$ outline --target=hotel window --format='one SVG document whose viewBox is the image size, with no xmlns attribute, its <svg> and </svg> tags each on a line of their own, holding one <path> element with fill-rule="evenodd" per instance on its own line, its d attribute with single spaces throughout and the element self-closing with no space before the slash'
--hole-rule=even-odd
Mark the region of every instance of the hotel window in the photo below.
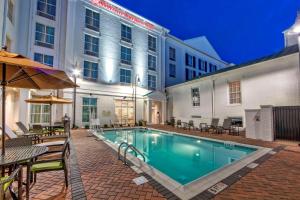
<svg viewBox="0 0 300 200">
<path fill-rule="evenodd" d="M 130 100 L 115 100 L 115 112 L 116 118 L 119 123 L 123 125 L 134 124 L 134 102 Z"/>
<path fill-rule="evenodd" d="M 176 65 L 174 64 L 169 64 L 169 76 L 175 78 L 176 76 Z"/>
<path fill-rule="evenodd" d="M 123 83 L 131 83 L 131 70 L 127 69 L 120 69 L 120 82 Z"/>
<path fill-rule="evenodd" d="M 100 23 L 100 17 L 99 13 L 93 11 L 88 9 L 86 9 L 85 18 L 85 24 L 86 28 L 88 28 L 98 32 L 99 31 Z"/>
<path fill-rule="evenodd" d="M 131 43 L 132 41 L 132 31 L 131 27 L 127 26 L 123 24 L 121 24 L 121 40 L 125 41 L 126 42 Z"/>
<path fill-rule="evenodd" d="M 192 105 L 195 107 L 199 107 L 200 105 L 200 92 L 199 88 L 192 88 L 191 91 L 192 101 Z"/>
<path fill-rule="evenodd" d="M 131 49 L 123 46 L 121 46 L 121 63 L 124 64 L 131 65 Z"/>
<path fill-rule="evenodd" d="M 56 0 L 38 0 L 37 7 L 37 14 L 40 16 L 53 20 L 55 20 L 56 12 Z"/>
<path fill-rule="evenodd" d="M 53 63 L 54 57 L 52 56 L 38 53 L 34 53 L 34 60 L 43 64 L 53 67 Z"/>
<path fill-rule="evenodd" d="M 54 39 L 55 29 L 53 27 L 42 25 L 44 24 L 36 23 L 35 40 L 35 44 L 39 46 L 47 47 L 48 48 L 54 48 Z"/>
<path fill-rule="evenodd" d="M 186 81 L 194 79 L 196 76 L 196 72 L 193 70 L 191 70 L 186 68 L 185 72 L 186 80 Z"/>
<path fill-rule="evenodd" d="M 156 76 L 152 75 L 148 75 L 148 89 L 152 90 L 156 90 Z"/>
<path fill-rule="evenodd" d="M 31 104 L 30 109 L 30 122 L 33 124 L 42 124 L 49 123 L 50 121 L 50 105 L 46 104 Z"/>
<path fill-rule="evenodd" d="M 207 61 L 204 61 L 204 66 L 205 72 L 208 72 L 207 63 Z"/>
<path fill-rule="evenodd" d="M 169 47 L 169 59 L 175 61 L 176 59 L 176 49 L 171 47 Z"/>
<path fill-rule="evenodd" d="M 8 10 L 7 15 L 11 23 L 13 24 L 14 23 L 13 19 L 14 21 L 14 5 L 12 1 L 13 0 L 9 0 L 8 3 Z"/>
<path fill-rule="evenodd" d="M 199 70 L 206 71 L 206 68 L 205 61 L 200 59 L 199 58 L 198 63 Z"/>
<path fill-rule="evenodd" d="M 85 35 L 85 39 L 84 52 L 85 54 L 93 56 L 98 57 L 99 49 L 99 38 L 93 37 L 89 35 Z"/>
<path fill-rule="evenodd" d="M 232 104 L 241 104 L 241 90 L 240 81 L 235 81 L 233 82 L 229 82 L 229 103 Z"/>
<path fill-rule="evenodd" d="M 194 67 L 195 69 L 196 65 L 196 58 L 195 57 L 190 55 L 186 53 L 186 66 Z"/>
<path fill-rule="evenodd" d="M 156 37 L 154 37 L 150 35 L 148 35 L 148 49 L 154 52 L 156 52 L 157 45 L 156 42 Z"/>
<path fill-rule="evenodd" d="M 156 60 L 156 56 L 155 56 L 148 54 L 148 69 L 151 70 L 156 71 L 156 64 L 157 66 Z"/>
<path fill-rule="evenodd" d="M 82 110 L 82 122 L 86 122 L 85 123 L 90 121 L 90 118 L 95 119 L 97 118 L 97 98 L 91 98 L 83 97 Z"/>
<path fill-rule="evenodd" d="M 98 63 L 88 62 L 90 61 L 84 61 L 84 65 L 83 76 L 85 79 L 96 80 L 98 79 Z"/>
</svg>

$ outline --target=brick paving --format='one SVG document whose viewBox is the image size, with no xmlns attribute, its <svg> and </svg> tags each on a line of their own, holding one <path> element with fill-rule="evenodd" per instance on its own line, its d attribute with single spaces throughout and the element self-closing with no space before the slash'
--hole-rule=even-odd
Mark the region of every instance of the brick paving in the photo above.
<svg viewBox="0 0 300 200">
<path fill-rule="evenodd" d="M 151 127 L 188 134 L 217 139 L 233 141 L 242 143 L 274 148 L 283 144 L 288 146 L 286 148 L 273 156 L 251 171 L 235 183 L 217 195 L 214 199 L 222 200 L 237 199 L 270 199 L 274 200 L 281 199 L 300 199 L 300 149 L 296 143 L 282 142 L 266 142 L 250 139 L 246 139 L 242 136 L 217 135 L 179 129 L 175 129 L 169 126 L 153 126 Z M 128 167 L 123 165 L 121 161 L 117 160 L 116 152 L 109 147 L 102 141 L 97 141 L 94 137 L 90 137 L 86 131 L 82 130 L 72 131 L 72 137 L 76 152 L 80 173 L 87 199 L 155 199 L 166 199 L 157 191 L 162 191 L 151 184 L 147 183 L 140 186 L 135 185 L 132 181 L 132 179 L 140 176 Z M 39 174 L 37 184 L 32 188 L 31 193 L 32 199 L 71 199 L 70 188 L 66 191 L 64 184 L 63 172 L 48 172 Z"/>
</svg>

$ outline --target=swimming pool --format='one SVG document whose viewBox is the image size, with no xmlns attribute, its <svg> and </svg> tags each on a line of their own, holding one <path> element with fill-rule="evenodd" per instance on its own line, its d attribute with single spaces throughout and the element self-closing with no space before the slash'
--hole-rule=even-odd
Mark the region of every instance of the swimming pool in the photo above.
<svg viewBox="0 0 300 200">
<path fill-rule="evenodd" d="M 242 159 L 255 152 L 257 148 L 219 141 L 212 140 L 205 138 L 200 138 L 192 137 L 156 130 L 140 128 L 138 129 L 129 129 L 111 130 L 105 131 L 100 134 L 104 139 L 117 146 L 124 141 L 134 146 L 146 156 L 146 163 L 182 185 L 186 185 L 196 180 L 206 176 L 220 169 L 237 162 Z"/>
</svg>

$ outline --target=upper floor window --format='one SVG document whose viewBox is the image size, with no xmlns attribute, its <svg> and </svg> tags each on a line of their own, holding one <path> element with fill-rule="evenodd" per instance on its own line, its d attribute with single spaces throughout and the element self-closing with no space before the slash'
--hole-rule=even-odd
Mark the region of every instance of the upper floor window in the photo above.
<svg viewBox="0 0 300 200">
<path fill-rule="evenodd" d="M 98 57 L 99 49 L 99 38 L 94 37 L 89 35 L 85 35 L 85 39 L 84 52 L 85 54 L 93 56 Z"/>
<path fill-rule="evenodd" d="M 37 14 L 40 16 L 48 18 L 48 19 L 55 20 L 56 12 L 56 0 L 38 0 L 37 7 Z"/>
<path fill-rule="evenodd" d="M 151 90 L 156 90 L 156 76 L 154 75 L 148 75 L 148 88 Z"/>
<path fill-rule="evenodd" d="M 129 65 L 131 65 L 131 49 L 123 46 L 121 46 L 121 63 Z"/>
<path fill-rule="evenodd" d="M 199 88 L 192 88 L 191 91 L 192 101 L 192 105 L 194 106 L 198 106 L 196 107 L 200 106 L 200 92 Z"/>
<path fill-rule="evenodd" d="M 199 58 L 198 63 L 199 70 L 206 71 L 206 66 L 207 64 L 205 63 L 207 62 L 201 59 L 200 60 Z"/>
<path fill-rule="evenodd" d="M 13 22 L 14 24 L 14 5 L 12 1 L 13 0 L 9 0 L 8 3 L 8 9 L 7 16 L 12 24 Z"/>
<path fill-rule="evenodd" d="M 92 119 L 96 119 L 97 117 L 97 98 L 89 98 L 83 97 L 82 102 L 82 122 L 89 122 L 90 120 L 90 116 Z"/>
<path fill-rule="evenodd" d="M 156 64 L 157 66 L 156 60 L 156 56 L 155 56 L 148 54 L 148 68 L 149 70 L 153 70 L 156 71 Z"/>
<path fill-rule="evenodd" d="M 157 45 L 156 42 L 157 44 L 156 37 L 149 35 L 148 36 L 148 49 L 154 52 L 156 52 Z"/>
<path fill-rule="evenodd" d="M 132 41 L 132 28 L 126 25 L 122 24 L 121 25 L 121 38 L 123 41 L 131 43 Z"/>
<path fill-rule="evenodd" d="M 169 64 L 169 76 L 175 78 L 176 76 L 176 65 L 174 64 Z"/>
<path fill-rule="evenodd" d="M 53 65 L 53 63 L 54 57 L 52 56 L 38 53 L 34 53 L 34 60 L 41 63 L 52 67 Z"/>
<path fill-rule="evenodd" d="M 217 71 L 217 66 L 210 63 L 209 64 L 209 68 L 210 72 L 214 72 Z"/>
<path fill-rule="evenodd" d="M 169 47 L 169 59 L 175 61 L 176 59 L 176 49 L 171 47 Z"/>
<path fill-rule="evenodd" d="M 196 76 L 196 71 L 192 70 L 186 68 L 185 71 L 186 81 L 194 79 Z"/>
<path fill-rule="evenodd" d="M 36 23 L 35 40 L 35 44 L 39 46 L 47 47 L 48 48 L 54 48 L 54 39 L 55 29 L 53 27 L 42 25 L 44 24 Z"/>
<path fill-rule="evenodd" d="M 86 9 L 85 18 L 85 24 L 86 28 L 93 29 L 91 30 L 99 31 L 100 25 L 100 17 L 99 13 L 93 11 L 88 9 Z"/>
<path fill-rule="evenodd" d="M 195 69 L 196 65 L 196 58 L 195 57 L 190 55 L 186 53 L 186 59 L 185 57 L 186 64 L 187 66 L 194 67 Z"/>
<path fill-rule="evenodd" d="M 120 82 L 123 83 L 131 83 L 131 70 L 127 69 L 120 69 Z"/>
<path fill-rule="evenodd" d="M 228 83 L 229 89 L 229 103 L 232 104 L 241 104 L 241 88 L 240 81 L 233 81 L 235 82 L 230 82 Z"/>
<path fill-rule="evenodd" d="M 90 61 L 84 61 L 84 65 L 83 76 L 85 79 L 96 80 L 98 79 L 98 63 L 88 62 Z"/>
</svg>

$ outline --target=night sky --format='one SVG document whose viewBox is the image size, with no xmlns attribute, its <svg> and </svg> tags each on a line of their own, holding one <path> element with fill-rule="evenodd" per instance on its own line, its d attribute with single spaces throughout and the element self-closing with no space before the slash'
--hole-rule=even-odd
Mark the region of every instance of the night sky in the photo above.
<svg viewBox="0 0 300 200">
<path fill-rule="evenodd" d="M 212 44 L 223 60 L 238 64 L 244 62 L 276 52 L 283 48 L 284 44 L 282 31 L 288 28 L 294 23 L 297 11 L 300 9 L 300 0 L 115 0 L 113 1 L 171 30 L 171 34 L 181 39 L 187 39 L 203 35 L 205 35 Z"/>
</svg>

